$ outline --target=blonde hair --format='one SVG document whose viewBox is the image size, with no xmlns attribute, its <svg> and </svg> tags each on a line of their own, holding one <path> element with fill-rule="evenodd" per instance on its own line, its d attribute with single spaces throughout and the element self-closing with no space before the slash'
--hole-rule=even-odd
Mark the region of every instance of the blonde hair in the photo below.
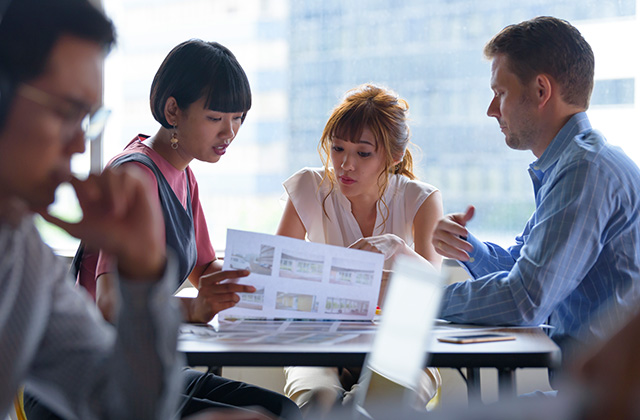
<svg viewBox="0 0 640 420">
<path fill-rule="evenodd" d="M 388 208 L 382 197 L 388 185 L 388 174 L 395 174 L 403 175 L 411 179 L 416 179 L 413 169 L 413 159 L 408 147 L 410 140 L 410 130 L 407 123 L 408 103 L 391 90 L 371 84 L 364 84 L 346 92 L 344 98 L 333 110 L 324 130 L 318 146 L 318 150 L 325 169 L 322 183 L 326 180 L 330 181 L 331 188 L 323 200 L 323 209 L 326 216 L 325 203 L 328 196 L 334 188 L 336 183 L 335 175 L 330 171 L 330 155 L 333 139 L 338 138 L 354 143 L 358 143 L 365 128 L 369 128 L 376 140 L 376 151 L 381 146 L 385 155 L 384 166 L 377 179 L 379 190 L 379 199 L 387 211 L 384 219 L 385 223 L 388 216 Z M 398 164 L 393 163 L 400 160 Z"/>
</svg>

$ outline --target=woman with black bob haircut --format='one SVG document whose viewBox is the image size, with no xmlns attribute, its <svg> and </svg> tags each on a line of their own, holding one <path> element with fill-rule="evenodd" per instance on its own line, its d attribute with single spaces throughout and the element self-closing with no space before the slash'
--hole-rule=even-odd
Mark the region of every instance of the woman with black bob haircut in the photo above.
<svg viewBox="0 0 640 420">
<path fill-rule="evenodd" d="M 245 119 L 252 102 L 250 86 L 244 71 L 230 50 L 218 43 L 193 39 L 184 42 L 175 47 L 167 56 L 155 75 L 151 90 L 151 110 L 154 117 L 164 128 L 169 129 L 175 128 L 168 121 L 165 114 L 165 106 L 169 97 L 174 97 L 179 108 L 185 109 L 201 98 L 205 98 L 205 107 L 210 110 L 228 113 L 242 112 L 241 123 Z"/>
<path fill-rule="evenodd" d="M 151 87 L 150 102 L 152 114 L 161 126 L 153 136 L 139 134 L 117 155 L 109 162 L 108 166 L 135 165 L 148 175 L 148 187 L 158 193 L 158 199 L 163 211 L 167 246 L 179 257 L 179 272 L 176 278 L 176 289 L 187 279 L 198 289 L 196 298 L 179 298 L 187 322 L 207 323 L 219 312 L 235 305 L 239 300 L 237 293 L 254 293 L 255 287 L 232 282 L 221 281 L 248 276 L 249 270 L 222 271 L 222 263 L 216 259 L 199 199 L 198 184 L 188 164 L 193 160 L 214 163 L 221 159 L 236 136 L 251 106 L 251 90 L 246 74 L 231 51 L 218 43 L 192 39 L 179 44 L 167 56 L 156 73 Z M 300 418 L 300 412 L 293 402 L 280 394 L 254 386 L 213 375 L 184 369 L 185 394 L 189 394 L 197 383 L 198 390 L 183 406 L 181 415 L 185 416 L 210 407 L 236 407 L 258 406 L 281 418 Z M 112 322 L 115 311 L 115 282 L 112 274 L 113 258 L 104 252 L 85 250 L 83 256 L 76 255 L 75 267 L 78 271 L 78 283 L 86 288 L 94 297 L 104 317 Z"/>
</svg>

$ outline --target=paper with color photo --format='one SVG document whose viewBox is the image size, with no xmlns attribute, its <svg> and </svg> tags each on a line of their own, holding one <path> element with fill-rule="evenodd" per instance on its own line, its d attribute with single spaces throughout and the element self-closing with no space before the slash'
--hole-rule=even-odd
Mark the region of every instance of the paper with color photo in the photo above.
<svg viewBox="0 0 640 420">
<path fill-rule="evenodd" d="M 380 288 L 384 258 L 382 254 L 316 243 L 280 236 L 228 229 L 223 270 L 246 269 L 252 271 L 248 277 L 237 279 L 239 283 L 256 286 L 256 293 L 240 293 L 241 299 L 235 307 L 223 311 L 218 315 L 224 318 L 361 320 L 370 320 L 374 318 Z"/>
</svg>

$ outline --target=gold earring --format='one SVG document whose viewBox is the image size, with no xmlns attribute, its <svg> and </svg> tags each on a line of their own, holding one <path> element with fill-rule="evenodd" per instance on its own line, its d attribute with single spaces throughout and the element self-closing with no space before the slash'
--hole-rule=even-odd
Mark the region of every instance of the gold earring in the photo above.
<svg viewBox="0 0 640 420">
<path fill-rule="evenodd" d="M 171 146 L 172 149 L 176 150 L 178 147 L 178 143 L 179 141 L 177 135 L 177 130 L 175 126 L 174 125 L 174 130 L 172 134 L 172 136 L 170 140 Z"/>
</svg>

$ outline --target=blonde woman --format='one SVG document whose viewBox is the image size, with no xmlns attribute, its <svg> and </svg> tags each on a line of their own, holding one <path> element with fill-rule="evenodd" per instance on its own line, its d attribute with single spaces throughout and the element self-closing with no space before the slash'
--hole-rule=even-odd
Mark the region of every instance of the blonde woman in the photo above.
<svg viewBox="0 0 640 420">
<path fill-rule="evenodd" d="M 393 256 L 399 253 L 417 254 L 439 269 L 442 260 L 431 244 L 431 236 L 436 223 L 442 216 L 441 194 L 435 187 L 417 180 L 413 172 L 412 156 L 407 147 L 410 141 L 410 131 L 407 123 L 408 103 L 389 90 L 369 83 L 349 91 L 333 111 L 325 127 L 319 146 L 323 168 L 303 168 L 285 181 L 284 185 L 288 199 L 276 234 L 339 246 L 374 250 L 385 254 L 385 268 L 389 268 Z M 308 405 L 313 394 L 319 400 L 330 402 L 326 409 L 336 401 L 349 401 L 352 386 L 357 380 L 357 370 L 344 368 L 289 367 L 285 369 L 285 393 L 301 407 Z M 425 403 L 435 395 L 441 381 L 436 369 L 426 369 L 420 394 Z"/>
</svg>

